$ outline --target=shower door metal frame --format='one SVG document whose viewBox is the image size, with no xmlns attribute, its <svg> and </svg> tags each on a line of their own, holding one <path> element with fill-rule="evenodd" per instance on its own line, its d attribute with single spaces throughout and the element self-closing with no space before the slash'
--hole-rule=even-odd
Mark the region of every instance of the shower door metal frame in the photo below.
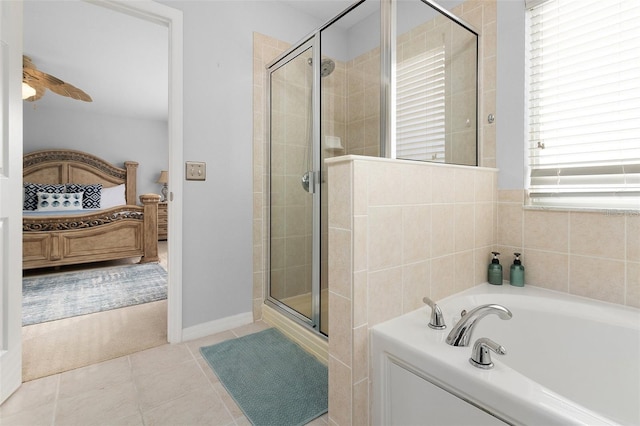
<svg viewBox="0 0 640 426">
<path fill-rule="evenodd" d="M 266 239 L 269 243 L 266 248 L 266 268 L 267 276 L 265 280 L 265 303 L 272 305 L 289 314 L 290 318 L 314 331 L 320 337 L 327 338 L 328 336 L 320 331 L 320 272 L 321 216 L 320 194 L 321 172 L 320 156 L 321 142 L 320 137 L 321 129 L 321 96 L 320 92 L 321 80 L 320 67 L 313 66 L 312 95 L 312 149 L 315 155 L 312 156 L 312 163 L 314 170 L 314 199 L 312 224 L 313 228 L 312 259 L 312 319 L 308 318 L 276 299 L 270 296 L 271 282 L 271 260 L 270 245 L 271 239 L 270 230 L 271 216 L 270 207 L 267 211 L 266 216 L 268 225 Z M 285 64 L 288 58 L 313 46 L 312 55 L 312 64 L 321 64 L 321 32 L 363 3 L 369 0 L 356 0 L 341 12 L 307 35 L 266 65 L 267 73 L 267 104 L 269 108 L 266 115 L 270 117 L 271 99 L 271 73 Z M 271 170 L 270 172 L 271 120 L 269 119 L 266 126 L 266 132 L 269 144 L 267 152 L 266 164 L 269 168 L 268 178 L 270 182 Z M 267 205 L 271 207 L 271 196 L 270 189 L 267 193 Z M 393 0 L 379 0 L 383 10 L 386 3 Z M 385 143 L 382 137 L 381 146 Z M 389 120 L 388 116 L 382 120 Z"/>
<path fill-rule="evenodd" d="M 267 103 L 268 107 L 267 117 L 268 155 L 267 159 L 269 186 L 267 193 L 267 203 L 269 207 L 267 217 L 269 226 L 267 226 L 266 269 L 267 273 L 266 282 L 266 294 L 265 301 L 288 313 L 297 322 L 313 330 L 320 336 L 325 336 L 320 330 L 320 245 L 321 241 L 320 226 L 320 213 L 321 209 L 320 200 L 321 193 L 320 158 L 320 66 L 312 66 L 311 107 L 311 149 L 312 167 L 309 192 L 312 196 L 312 216 L 311 289 L 311 318 L 308 318 L 290 307 L 276 298 L 271 297 L 271 205 L 271 161 L 270 157 L 271 149 L 271 77 L 272 73 L 284 66 L 291 60 L 297 57 L 310 48 L 312 53 L 312 64 L 321 64 L 320 45 L 320 32 L 318 31 L 305 40 L 297 44 L 295 49 L 289 50 L 267 65 L 268 78 L 267 85 Z"/>
</svg>

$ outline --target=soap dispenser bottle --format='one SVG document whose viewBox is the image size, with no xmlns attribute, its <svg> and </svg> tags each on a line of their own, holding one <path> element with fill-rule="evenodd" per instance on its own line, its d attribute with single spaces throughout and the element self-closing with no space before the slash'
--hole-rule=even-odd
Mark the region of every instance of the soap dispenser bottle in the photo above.
<svg viewBox="0 0 640 426">
<path fill-rule="evenodd" d="M 510 268 L 510 283 L 512 286 L 523 287 L 524 285 L 524 277 L 525 269 L 521 262 L 520 258 L 519 260 L 520 253 L 514 253 L 515 259 L 513 263 Z"/>
<path fill-rule="evenodd" d="M 493 258 L 491 263 L 488 268 L 488 283 L 495 285 L 502 285 L 502 278 L 503 276 L 502 271 L 502 267 L 497 256 L 501 253 L 497 252 L 492 252 Z"/>
</svg>

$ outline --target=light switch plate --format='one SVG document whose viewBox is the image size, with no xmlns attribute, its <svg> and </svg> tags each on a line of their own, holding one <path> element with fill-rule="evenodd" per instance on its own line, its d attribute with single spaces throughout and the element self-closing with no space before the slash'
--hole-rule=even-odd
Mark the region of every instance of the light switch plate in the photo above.
<svg viewBox="0 0 640 426">
<path fill-rule="evenodd" d="M 186 161 L 186 171 L 185 175 L 187 180 L 193 180 L 204 181 L 206 178 L 206 163 L 202 162 Z"/>
</svg>

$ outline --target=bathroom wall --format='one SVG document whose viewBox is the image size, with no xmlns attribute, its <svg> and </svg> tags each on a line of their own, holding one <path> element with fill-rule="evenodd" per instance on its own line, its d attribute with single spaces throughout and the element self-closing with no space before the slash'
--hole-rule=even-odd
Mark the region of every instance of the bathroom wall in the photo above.
<svg viewBox="0 0 640 426">
<path fill-rule="evenodd" d="M 422 298 L 427 295 L 436 300 L 486 281 L 486 268 L 495 244 L 497 170 L 357 156 L 347 156 L 329 160 L 329 326 L 329 418 L 335 424 L 368 424 L 369 406 L 369 329 L 375 325 L 423 306 Z"/>
<path fill-rule="evenodd" d="M 503 263 L 508 266 L 511 261 L 513 252 L 520 252 L 525 269 L 525 283 L 567 293 L 640 308 L 640 213 L 636 211 L 617 211 L 613 210 L 594 212 L 568 211 L 553 211 L 524 208 L 526 193 L 522 190 L 498 190 L 497 250 L 502 253 Z M 503 271 L 505 280 L 509 279 L 507 267 Z"/>
<path fill-rule="evenodd" d="M 526 208 L 525 174 L 525 7 L 523 1 L 498 1 L 497 38 L 498 57 L 497 76 L 497 108 L 496 121 L 498 150 L 497 155 L 497 166 L 500 170 L 498 181 L 498 211 L 497 234 L 498 250 L 502 253 L 503 263 L 509 265 L 514 251 L 521 252 L 526 271 L 524 280 L 527 284 L 634 307 L 640 307 L 640 213 L 636 211 L 621 211 L 607 210 L 592 212 L 532 209 Z"/>
<path fill-rule="evenodd" d="M 253 133 L 253 31 L 266 33 L 292 44 L 320 24 L 320 20 L 277 1 L 191 1 L 159 0 L 164 4 L 182 11 L 184 27 L 183 60 L 183 127 L 183 159 L 207 162 L 207 181 L 187 181 L 182 183 L 183 210 L 183 274 L 182 278 L 183 328 L 200 332 L 222 326 L 230 319 L 251 317 L 252 307 L 253 272 L 251 268 L 253 256 L 252 243 L 254 192 L 252 139 Z M 262 184 L 261 175 L 257 175 L 258 187 Z"/>
<path fill-rule="evenodd" d="M 267 275 L 266 267 L 267 263 L 268 229 L 267 231 L 269 213 L 267 199 L 269 181 L 268 176 L 268 148 L 266 130 L 268 125 L 267 106 L 267 80 L 266 65 L 289 48 L 289 44 L 267 36 L 254 32 L 253 37 L 253 275 L 252 308 L 254 321 L 262 318 L 262 307 L 265 297 Z"/>
<path fill-rule="evenodd" d="M 347 154 L 365 155 L 378 157 L 380 152 L 380 49 L 376 48 L 347 62 L 346 66 L 347 82 L 346 113 L 346 129 L 347 136 L 345 146 Z"/>
<path fill-rule="evenodd" d="M 348 72 L 345 63 L 335 58 L 331 57 L 335 64 L 335 70 L 329 75 L 321 78 L 321 145 L 322 149 L 321 168 L 321 176 L 324 176 L 321 185 L 321 193 L 326 194 L 328 190 L 325 159 L 346 154 L 350 138 L 347 131 L 348 81 Z M 321 222 L 320 283 L 322 291 L 328 289 L 328 228 L 327 224 L 328 212 L 327 197 L 322 196 L 321 201 L 321 211 L 320 218 Z M 327 142 L 328 137 L 340 138 L 341 148 L 331 148 Z M 323 31 L 322 37 L 332 37 L 334 31 Z M 323 332 L 327 330 L 324 325 L 320 328 Z M 321 317 L 321 321 L 325 323 L 328 319 Z"/>
<path fill-rule="evenodd" d="M 421 96 L 429 99 L 432 104 L 430 115 L 434 115 L 433 111 L 441 101 L 444 109 L 441 120 L 441 134 L 436 132 L 438 139 L 432 142 L 442 142 L 442 146 L 434 149 L 429 153 L 433 156 L 430 160 L 455 164 L 477 165 L 476 148 L 476 85 L 477 79 L 476 70 L 477 58 L 475 35 L 443 15 L 435 13 L 428 7 L 406 9 L 402 3 L 398 9 L 399 21 L 418 18 L 428 11 L 427 19 L 397 37 L 396 66 L 399 80 L 404 69 L 413 69 L 435 56 L 440 56 L 443 75 L 441 81 L 443 91 L 440 99 L 433 95 L 439 91 L 432 86 L 437 82 L 437 74 L 430 75 L 425 72 L 420 83 L 414 75 L 410 81 L 411 97 Z M 424 159 L 425 153 L 414 158 L 412 155 L 402 157 L 402 152 L 398 148 L 398 158 L 417 159 Z M 462 5 L 451 10 L 459 16 L 463 16 Z M 423 122 L 430 121 L 426 111 L 423 111 Z M 400 122 L 401 107 L 399 102 L 397 114 Z M 433 126 L 437 116 L 430 119 Z M 401 144 L 400 136 L 396 143 Z M 398 93 L 402 92 L 399 86 Z"/>
</svg>

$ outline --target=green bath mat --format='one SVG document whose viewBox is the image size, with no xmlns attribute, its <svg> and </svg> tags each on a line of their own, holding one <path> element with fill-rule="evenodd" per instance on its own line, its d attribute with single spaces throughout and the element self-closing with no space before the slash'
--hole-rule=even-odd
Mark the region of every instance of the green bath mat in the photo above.
<svg viewBox="0 0 640 426">
<path fill-rule="evenodd" d="M 254 425 L 277 426 L 302 425 L 327 412 L 328 402 L 328 373 L 326 367 L 296 344 L 288 339 L 278 330 L 272 328 L 260 332 L 199 349 L 202 354 L 246 416 Z"/>
</svg>

